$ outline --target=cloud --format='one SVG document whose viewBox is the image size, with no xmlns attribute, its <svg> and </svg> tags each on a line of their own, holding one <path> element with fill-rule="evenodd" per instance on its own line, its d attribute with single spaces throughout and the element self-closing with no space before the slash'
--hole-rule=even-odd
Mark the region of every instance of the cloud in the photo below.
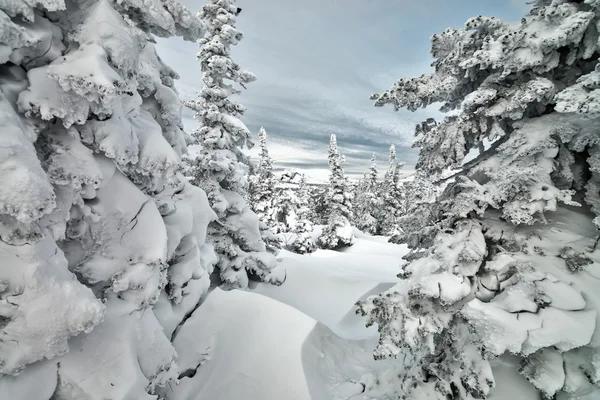
<svg viewBox="0 0 600 400">
<path fill-rule="evenodd" d="M 418 154 L 411 146 L 414 125 L 429 116 L 436 115 L 435 109 L 412 113 L 405 111 L 394 112 L 391 108 L 375 108 L 368 97 L 389 87 L 399 78 L 430 72 L 429 36 L 450 26 L 460 27 L 471 16 L 481 14 L 493 15 L 517 21 L 523 13 L 521 0 L 361 0 L 238 0 L 237 4 L 244 9 L 238 18 L 238 26 L 246 36 L 232 52 L 234 58 L 243 67 L 255 73 L 259 79 L 239 96 L 239 101 L 248 108 L 243 120 L 254 133 L 262 126 L 267 129 L 278 167 L 292 167 L 316 172 L 321 176 L 327 173 L 327 146 L 330 134 L 336 134 L 340 148 L 347 158 L 346 170 L 353 176 L 360 176 L 367 167 L 372 153 L 376 153 L 379 160 L 387 160 L 387 149 L 395 143 L 400 159 L 413 166 Z M 201 74 L 195 61 L 196 45 L 175 39 L 159 40 L 158 51 L 162 58 L 179 72 L 181 77 L 177 87 L 183 99 L 193 98 L 201 85 Z M 188 130 L 196 126 L 191 114 L 186 113 L 184 122 Z M 183 0 L 193 10 L 202 6 L 195 0 Z"/>
</svg>

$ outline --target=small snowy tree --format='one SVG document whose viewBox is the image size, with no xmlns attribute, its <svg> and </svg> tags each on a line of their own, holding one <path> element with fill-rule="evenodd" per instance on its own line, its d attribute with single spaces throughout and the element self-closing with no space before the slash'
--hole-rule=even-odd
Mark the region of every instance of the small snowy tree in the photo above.
<svg viewBox="0 0 600 400">
<path fill-rule="evenodd" d="M 354 241 L 354 235 L 349 220 L 352 219 L 352 193 L 349 189 L 347 180 L 344 174 L 343 165 L 343 159 L 338 150 L 336 136 L 331 134 L 329 149 L 329 164 L 330 170 L 329 187 L 327 196 L 329 217 L 328 224 L 319 238 L 318 243 L 320 247 L 328 249 L 335 249 L 341 246 L 348 245 L 352 245 Z"/>
<path fill-rule="evenodd" d="M 431 237 L 431 232 L 428 231 L 433 228 L 429 223 L 436 217 L 432 214 L 436 206 L 436 202 L 439 194 L 445 185 L 445 181 L 434 183 L 422 170 L 417 170 L 412 179 L 406 181 L 401 184 L 400 190 L 403 196 L 403 200 L 402 213 L 397 220 L 399 231 L 390 240 L 390 242 L 401 244 L 407 243 L 410 248 L 421 248 L 428 247 L 428 243 L 420 242 L 421 238 Z"/>
<path fill-rule="evenodd" d="M 600 121 L 598 54 L 599 1 L 593 0 L 539 0 L 520 22 L 511 24 L 491 16 L 471 18 L 462 30 L 449 29 L 431 38 L 435 72 L 397 82 L 391 90 L 374 97 L 378 106 L 390 103 L 396 108 L 418 109 L 441 101 L 443 110 L 453 112 L 440 123 L 426 123 L 418 130 L 419 161 L 416 168 L 430 176 L 449 168 L 461 168 L 434 204 L 428 217 L 420 220 L 427 225 L 414 230 L 419 239 L 408 241 L 415 248 L 401 274 L 402 282 L 386 292 L 360 303 L 358 311 L 379 327 L 380 341 L 375 357 L 403 357 L 398 388 L 402 398 L 479 399 L 487 397 L 496 384 L 489 360 L 509 352 L 522 358 L 519 370 L 546 398 L 596 398 L 600 396 L 600 348 L 598 340 L 597 244 L 600 206 L 598 125 Z M 472 148 L 481 150 L 478 158 L 465 163 L 465 156 Z"/>
<path fill-rule="evenodd" d="M 296 213 L 297 217 L 296 225 L 294 230 L 295 236 L 290 248 L 293 252 L 301 254 L 311 253 L 316 250 L 316 245 L 313 240 L 312 236 L 313 226 L 309 219 L 309 203 L 310 199 L 305 175 L 302 175 L 299 186 L 297 190 L 297 198 L 298 200 Z"/>
<path fill-rule="evenodd" d="M 361 231 L 372 235 L 378 233 L 378 226 L 377 213 L 381 205 L 378 195 L 379 191 L 378 174 L 375 154 L 373 154 L 371 160 L 369 171 L 365 173 L 363 178 L 356 187 L 356 192 L 354 196 L 354 218 L 353 223 Z"/>
<path fill-rule="evenodd" d="M 299 191 L 302 178 L 301 174 L 295 171 L 290 170 L 286 170 L 280 176 L 275 185 L 275 192 L 273 198 L 274 205 L 273 209 L 274 227 L 275 231 L 280 233 L 287 232 L 293 232 L 296 228 L 298 221 L 298 214 L 299 210 L 302 206 Z"/>
<path fill-rule="evenodd" d="M 310 205 L 309 212 L 309 217 L 310 221 L 317 225 L 326 225 L 328 218 L 328 203 L 327 199 L 328 187 L 325 185 L 319 185 L 315 184 L 309 188 Z"/>
<path fill-rule="evenodd" d="M 250 132 L 239 118 L 246 109 L 230 97 L 240 92 L 232 86 L 237 83 L 242 86 L 255 80 L 255 76 L 238 65 L 231 57 L 231 46 L 236 45 L 242 38 L 242 33 L 235 28 L 237 9 L 234 0 L 211 0 L 202 9 L 199 15 L 207 28 L 207 34 L 200 41 L 201 48 L 198 57 L 203 75 L 204 86 L 199 93 L 199 99 L 185 103 L 195 111 L 199 126 L 192 134 L 196 144 L 200 145 L 200 150 L 192 166 L 194 183 L 206 191 L 210 203 L 219 218 L 209 226 L 209 240 L 214 246 L 219 258 L 217 265 L 224 286 L 230 288 L 245 288 L 248 284 L 249 274 L 268 282 L 279 284 L 283 281 L 283 272 L 277 266 L 275 257 L 268 252 L 261 236 L 259 219 L 246 202 L 248 184 L 249 160 L 242 150 L 246 146 L 251 147 Z"/>
</svg>

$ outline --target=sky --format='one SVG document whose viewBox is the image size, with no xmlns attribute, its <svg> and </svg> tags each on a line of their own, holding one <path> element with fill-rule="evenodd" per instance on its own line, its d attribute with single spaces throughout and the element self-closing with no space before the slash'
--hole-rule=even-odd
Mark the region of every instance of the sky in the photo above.
<svg viewBox="0 0 600 400">
<path fill-rule="evenodd" d="M 384 91 L 400 78 L 407 78 L 431 72 L 430 36 L 449 27 L 461 28 L 469 17 L 480 15 L 490 15 L 517 22 L 527 11 L 526 0 L 238 0 L 237 5 L 243 9 L 237 20 L 237 26 L 244 34 L 244 39 L 232 50 L 232 57 L 241 67 L 254 73 L 259 79 L 249 85 L 237 99 L 248 109 L 242 118 L 255 137 L 262 125 L 269 135 L 269 149 L 277 169 L 296 168 L 315 180 L 325 180 L 328 174 L 327 148 L 331 134 L 336 134 L 339 148 L 346 158 L 345 170 L 350 177 L 359 178 L 369 167 L 371 155 L 375 152 L 381 174 L 387 166 L 389 144 L 394 144 L 400 160 L 406 162 L 406 169 L 410 170 L 417 160 L 418 151 L 412 148 L 414 126 L 425 118 L 440 115 L 435 108 L 413 112 L 402 110 L 395 112 L 392 107 L 375 108 L 369 96 Z M 182 100 L 193 99 L 201 86 L 201 73 L 196 62 L 197 45 L 177 38 L 158 41 L 157 49 L 161 58 L 181 75 L 177 85 Z M 197 125 L 190 110 L 184 112 L 184 124 L 188 132 Z M 181 0 L 192 12 L 200 9 L 205 0 Z"/>
</svg>

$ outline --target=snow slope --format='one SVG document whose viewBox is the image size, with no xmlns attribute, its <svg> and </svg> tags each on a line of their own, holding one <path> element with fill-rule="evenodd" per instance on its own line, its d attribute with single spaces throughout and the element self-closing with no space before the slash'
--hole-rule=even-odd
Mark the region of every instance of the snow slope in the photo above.
<svg viewBox="0 0 600 400">
<path fill-rule="evenodd" d="M 280 287 L 261 283 L 255 284 L 251 292 L 214 290 L 175 335 L 174 344 L 179 356 L 181 373 L 180 385 L 167 389 L 169 397 L 179 400 L 209 399 L 214 400 L 230 400 L 234 399 L 257 400 L 328 400 L 332 398 L 348 398 L 347 394 L 362 391 L 362 386 L 351 381 L 360 379 L 373 363 L 371 352 L 376 343 L 377 333 L 375 328 L 365 329 L 363 320 L 354 314 L 353 307 L 356 301 L 391 286 L 395 280 L 405 248 L 362 235 L 357 241 L 356 245 L 344 252 L 319 250 L 311 255 L 299 255 L 285 251 L 280 254 L 281 263 L 287 270 L 286 282 Z M 388 363 L 378 362 L 378 367 L 382 368 Z M 370 254 L 374 248 L 381 254 Z"/>
<path fill-rule="evenodd" d="M 307 400 L 311 399 L 304 377 L 301 358 L 302 343 L 315 325 L 315 320 L 286 305 L 257 294 L 236 290 L 227 292 L 216 288 L 175 337 L 174 345 L 179 354 L 181 369 L 183 375 L 178 386 L 172 389 L 173 398 L 184 400 L 200 399 L 223 400 L 243 399 L 252 400 Z M 212 321 L 206 326 L 205 321 Z"/>
<path fill-rule="evenodd" d="M 281 287 L 260 283 L 254 284 L 250 291 L 215 289 L 175 335 L 174 345 L 179 355 L 182 376 L 178 387 L 167 388 L 168 399 L 185 400 L 209 399 L 214 400 L 349 400 L 392 399 L 397 382 L 394 375 L 402 368 L 402 360 L 373 361 L 372 352 L 377 343 L 378 334 L 375 327 L 365 328 L 363 319 L 354 314 L 354 302 L 387 289 L 396 282 L 402 255 L 408 250 L 403 246 L 390 244 L 384 238 L 372 237 L 357 233 L 356 244 L 340 252 L 321 250 L 309 255 L 300 255 L 284 251 L 280 255 L 280 261 L 287 271 L 286 281 Z M 497 385 L 507 389 L 495 392 L 489 399 L 539 400 L 537 393 L 516 371 L 517 359 L 508 357 L 493 361 Z"/>
</svg>

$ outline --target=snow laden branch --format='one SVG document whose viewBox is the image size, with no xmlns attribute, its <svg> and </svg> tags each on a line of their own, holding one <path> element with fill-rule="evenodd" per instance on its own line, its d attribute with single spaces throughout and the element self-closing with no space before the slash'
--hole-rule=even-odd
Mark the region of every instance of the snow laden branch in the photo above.
<svg viewBox="0 0 600 400">
<path fill-rule="evenodd" d="M 599 5 L 597 1 L 535 1 L 530 13 L 517 23 L 507 23 L 497 18 L 480 16 L 470 19 L 462 29 L 449 29 L 432 37 L 431 52 L 435 59 L 433 73 L 410 79 L 401 79 L 390 90 L 373 96 L 376 106 L 386 105 L 413 110 L 442 102 L 442 111 L 451 113 L 441 121 L 428 120 L 416 127 L 416 145 L 420 150 L 417 179 L 459 169 L 440 194 L 426 195 L 399 222 L 406 229 L 396 239 L 412 248 L 395 287 L 358 304 L 358 312 L 379 328 L 380 339 L 375 358 L 400 357 L 405 360 L 397 375 L 403 398 L 484 399 L 494 390 L 494 372 L 490 360 L 512 354 L 521 359 L 519 371 L 546 398 L 594 398 L 600 395 L 598 320 L 600 256 L 597 251 L 599 203 L 597 78 Z M 464 163 L 470 150 L 481 153 L 473 162 Z"/>
</svg>

